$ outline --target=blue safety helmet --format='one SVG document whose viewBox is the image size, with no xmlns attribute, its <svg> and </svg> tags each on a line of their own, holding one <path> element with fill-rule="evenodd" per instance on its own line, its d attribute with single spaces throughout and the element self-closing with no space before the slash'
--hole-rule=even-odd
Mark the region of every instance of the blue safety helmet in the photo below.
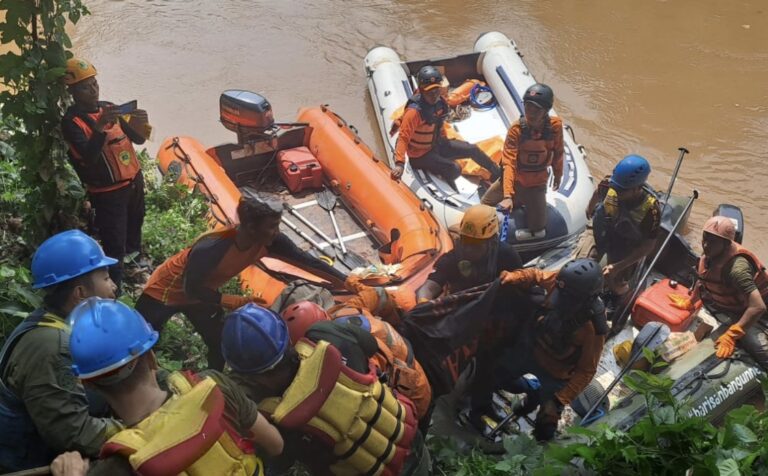
<svg viewBox="0 0 768 476">
<path fill-rule="evenodd" d="M 34 289 L 48 287 L 88 273 L 97 269 L 116 264 L 117 260 L 107 257 L 98 243 L 92 238 L 79 230 L 69 230 L 52 236 L 42 243 L 33 256 L 31 267 Z"/>
<path fill-rule="evenodd" d="M 338 318 L 333 321 L 341 324 L 354 326 L 359 327 L 366 331 L 370 333 L 371 331 L 371 324 L 367 317 L 362 314 L 356 315 L 351 315 Z"/>
<path fill-rule="evenodd" d="M 643 157 L 639 155 L 633 154 L 625 157 L 615 166 L 610 181 L 611 186 L 621 189 L 629 189 L 641 186 L 645 183 L 651 171 L 650 163 Z"/>
<path fill-rule="evenodd" d="M 132 362 L 152 348 L 157 341 L 159 336 L 137 311 L 119 301 L 92 297 L 83 301 L 70 313 L 69 324 L 71 328 L 70 347 L 73 363 L 72 367 L 74 374 L 82 379 L 92 379 L 112 372 Z"/>
<path fill-rule="evenodd" d="M 226 316 L 222 336 L 221 350 L 226 361 L 233 370 L 244 373 L 260 373 L 271 369 L 280 362 L 288 347 L 290 339 L 287 326 L 280 316 L 272 310 L 250 303 L 234 311 Z"/>
</svg>

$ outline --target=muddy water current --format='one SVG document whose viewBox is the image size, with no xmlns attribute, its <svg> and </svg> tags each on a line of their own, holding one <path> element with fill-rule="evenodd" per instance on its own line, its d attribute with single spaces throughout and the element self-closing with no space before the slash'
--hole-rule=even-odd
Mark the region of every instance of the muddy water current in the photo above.
<svg viewBox="0 0 768 476">
<path fill-rule="evenodd" d="M 701 224 L 718 203 L 726 202 L 741 206 L 747 219 L 745 244 L 768 259 L 768 2 L 739 0 L 657 1 L 603 0 L 587 1 L 435 1 L 208 0 L 122 1 L 90 0 L 91 13 L 73 31 L 76 52 L 97 65 L 103 98 L 121 103 L 135 98 L 146 109 L 155 128 L 151 152 L 169 135 L 190 135 L 209 145 L 230 141 L 234 136 L 218 123 L 218 94 L 229 87 L 258 91 L 269 98 L 279 119 L 292 120 L 300 106 L 327 103 L 358 128 L 363 139 L 384 155 L 368 94 L 361 60 L 373 45 L 390 45 L 405 59 L 447 56 L 471 51 L 474 41 L 481 32 L 499 30 L 517 42 L 534 77 L 554 87 L 558 113 L 575 128 L 577 140 L 587 147 L 592 173 L 596 178 L 610 172 L 616 161 L 631 151 L 648 157 L 654 168 L 650 183 L 665 190 L 681 145 L 689 149 L 674 192 L 687 195 L 694 187 L 700 192 L 687 233 L 697 247 Z"/>
</svg>

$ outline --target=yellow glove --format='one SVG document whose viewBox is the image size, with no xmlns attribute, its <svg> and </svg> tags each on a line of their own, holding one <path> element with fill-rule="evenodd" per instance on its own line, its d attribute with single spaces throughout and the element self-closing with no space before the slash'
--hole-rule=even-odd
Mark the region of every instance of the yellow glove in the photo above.
<svg viewBox="0 0 768 476">
<path fill-rule="evenodd" d="M 676 308 L 683 310 L 693 310 L 694 308 L 692 301 L 688 298 L 684 296 L 677 294 L 672 293 L 667 295 L 672 304 L 671 305 Z"/>
<path fill-rule="evenodd" d="M 731 356 L 735 349 L 736 341 L 746 334 L 740 325 L 734 324 L 722 335 L 717 340 L 715 344 L 717 358 L 727 358 Z"/>
<path fill-rule="evenodd" d="M 266 305 L 266 301 L 262 298 L 257 296 L 251 295 L 242 296 L 238 295 L 223 294 L 221 297 L 221 306 L 229 310 L 234 310 L 239 308 L 247 304 L 252 302 L 262 306 Z"/>
</svg>

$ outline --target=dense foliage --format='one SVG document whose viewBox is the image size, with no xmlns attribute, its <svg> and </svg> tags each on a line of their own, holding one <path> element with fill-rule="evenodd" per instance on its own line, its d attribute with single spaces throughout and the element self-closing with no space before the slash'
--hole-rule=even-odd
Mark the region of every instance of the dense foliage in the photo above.
<svg viewBox="0 0 768 476">
<path fill-rule="evenodd" d="M 543 449 L 526 435 L 510 437 L 503 442 L 505 453 L 501 456 L 490 456 L 474 450 L 468 454 L 461 454 L 443 438 L 431 438 L 430 444 L 437 462 L 436 470 L 439 474 L 484 475 L 504 474 L 535 475 L 669 475 L 712 476 L 768 475 L 768 414 L 750 405 L 745 405 L 729 413 L 723 423 L 717 428 L 701 417 L 688 417 L 684 401 L 679 402 L 671 395 L 674 381 L 667 377 L 633 370 L 625 379 L 626 384 L 645 398 L 646 404 L 651 411 L 626 432 L 600 425 L 590 428 L 571 428 L 564 439 Z M 763 393 L 768 396 L 768 383 L 763 381 Z"/>
<path fill-rule="evenodd" d="M 30 243 L 37 244 L 56 231 L 79 225 L 84 189 L 66 161 L 66 146 L 61 137 L 59 124 L 67 104 L 68 93 L 62 80 L 71 43 L 66 31 L 67 22 L 75 23 L 88 11 L 80 0 L 0 0 L 0 10 L 5 10 L 5 22 L 0 24 L 0 41 L 10 48 L 0 56 L 0 79 L 4 88 L 0 93 L 0 102 L 5 123 L 10 129 L 5 140 L 14 152 L 12 163 L 24 185 L 25 199 L 19 203 L 19 211 L 24 225 L 21 231 Z M 3 161 L 8 160 L 4 154 Z"/>
</svg>

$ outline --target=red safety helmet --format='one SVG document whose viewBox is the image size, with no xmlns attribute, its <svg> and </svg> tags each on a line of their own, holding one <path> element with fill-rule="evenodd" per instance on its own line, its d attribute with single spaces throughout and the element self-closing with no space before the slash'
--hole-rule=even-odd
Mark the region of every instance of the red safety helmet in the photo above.
<svg viewBox="0 0 768 476">
<path fill-rule="evenodd" d="M 304 336 L 307 331 L 313 324 L 330 319 L 325 310 L 316 303 L 309 301 L 303 301 L 292 304 L 283 311 L 281 316 L 288 328 L 291 343 L 295 345 L 298 340 Z"/>
<path fill-rule="evenodd" d="M 711 234 L 731 241 L 735 240 L 736 235 L 736 231 L 734 223 L 731 219 L 723 216 L 713 216 L 706 221 L 703 228 L 703 232 Z"/>
</svg>

